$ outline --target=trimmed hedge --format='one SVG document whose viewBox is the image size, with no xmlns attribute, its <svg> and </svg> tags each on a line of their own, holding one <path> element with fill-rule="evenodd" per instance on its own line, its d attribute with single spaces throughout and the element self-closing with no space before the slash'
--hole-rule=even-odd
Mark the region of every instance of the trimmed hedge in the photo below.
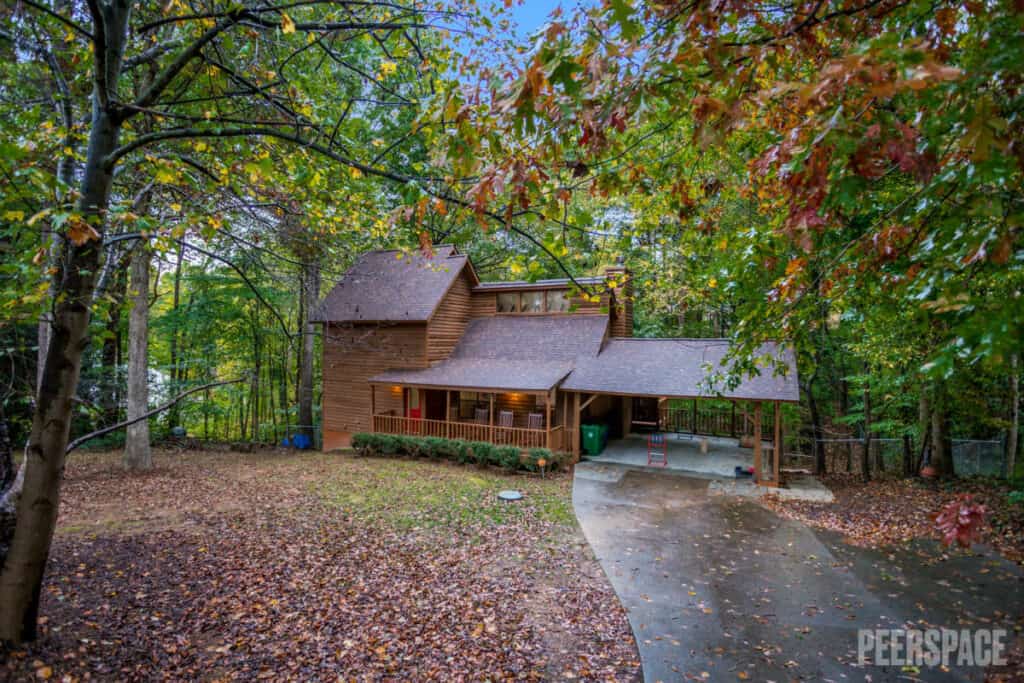
<svg viewBox="0 0 1024 683">
<path fill-rule="evenodd" d="M 503 446 L 477 441 L 452 440 L 434 437 L 423 437 L 370 433 L 358 433 L 353 436 L 352 447 L 363 455 L 423 457 L 438 460 L 452 460 L 461 464 L 472 464 L 497 467 L 512 471 L 521 470 L 536 472 L 544 470 L 549 471 L 561 469 L 568 461 L 567 454 L 555 453 L 545 448 L 535 448 L 525 451 L 515 446 Z"/>
</svg>

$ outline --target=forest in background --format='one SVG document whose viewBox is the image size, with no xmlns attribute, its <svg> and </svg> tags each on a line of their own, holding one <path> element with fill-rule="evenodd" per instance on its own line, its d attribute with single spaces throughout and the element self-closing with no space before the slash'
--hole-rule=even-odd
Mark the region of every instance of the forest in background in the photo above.
<svg viewBox="0 0 1024 683">
<path fill-rule="evenodd" d="M 726 335 L 735 341 L 735 373 L 753 369 L 752 350 L 765 340 L 784 339 L 797 350 L 803 395 L 798 428 L 819 470 L 826 464 L 821 439 L 842 436 L 912 438 L 915 453 L 928 444 L 937 475 L 953 476 L 952 437 L 1002 440 L 1011 463 L 1019 450 L 1024 207 L 1022 203 L 1024 44 L 1019 4 L 885 0 L 794 3 L 641 3 L 607 0 L 552 19 L 522 44 L 509 29 L 508 5 L 315 2 L 292 4 L 172 1 L 158 7 L 110 1 L 31 0 L 0 8 L 0 299 L 3 379 L 0 400 L 33 506 L 20 511 L 0 585 L 0 639 L 23 637 L 55 522 L 64 458 L 89 432 L 116 441 L 117 425 L 128 421 L 126 466 L 147 469 L 150 440 L 181 424 L 193 435 L 226 440 L 276 441 L 276 427 L 315 423 L 317 348 L 309 311 L 359 252 L 379 246 L 429 250 L 431 243 L 454 242 L 493 278 L 573 277 L 622 258 L 634 273 L 638 335 Z M 16 457 L 0 472 L 0 490 L 13 490 Z"/>
<path fill-rule="evenodd" d="M 333 174 L 322 157 L 290 155 L 271 139 L 230 145 L 240 158 L 218 160 L 212 139 L 140 157 L 118 190 L 130 204 L 117 219 L 152 235 L 147 292 L 149 405 L 223 379 L 245 380 L 201 391 L 150 421 L 158 438 L 180 424 L 195 438 L 276 443 L 298 424 L 317 421 L 320 347 L 302 354 L 307 309 L 334 284 L 361 250 L 451 242 L 470 254 L 484 278 L 513 279 L 588 274 L 621 258 L 634 274 L 638 336 L 710 336 L 789 339 L 798 345 L 803 399 L 800 413 L 787 415 L 792 450 L 814 455 L 816 439 L 910 436 L 920 450 L 935 418 L 953 438 L 995 440 L 1012 449 L 1019 424 L 1020 197 L 979 195 L 963 210 L 974 223 L 1001 211 L 1004 228 L 992 228 L 955 269 L 921 289 L 909 281 L 922 265 L 892 241 L 894 226 L 865 232 L 875 217 L 921 192 L 922 166 L 939 162 L 931 150 L 887 147 L 878 161 L 853 148 L 854 164 L 880 166 L 832 180 L 830 244 L 871 237 L 878 253 L 847 260 L 844 274 L 825 280 L 823 262 L 836 260 L 835 246 L 822 245 L 802 256 L 808 237 L 789 247 L 770 233 L 793 229 L 781 198 L 749 183 L 751 169 L 789 121 L 737 124 L 709 88 L 697 88 L 706 105 L 674 119 L 668 96 L 648 94 L 649 111 L 626 128 L 624 104 L 606 111 L 611 128 L 591 135 L 555 194 L 539 195 L 522 215 L 523 232 L 479 229 L 479 191 L 492 191 L 486 173 L 467 196 L 473 204 L 449 209 L 422 184 L 380 185 L 355 168 Z M 568 36 L 582 34 L 580 19 L 553 18 L 530 53 L 511 41 L 502 45 L 487 28 L 510 20 L 497 7 L 462 16 L 471 39 L 423 30 L 413 41 L 365 34 L 304 63 L 292 54 L 289 79 L 310 89 L 306 104 L 287 104 L 299 118 L 313 105 L 343 107 L 332 134 L 365 143 L 377 162 L 391 159 L 413 174 L 442 158 L 452 169 L 459 160 L 443 147 L 482 106 L 481 87 L 504 69 L 526 90 L 536 64 L 547 64 L 546 83 L 561 105 L 587 102 L 558 79 L 598 53 L 572 54 Z M 30 427 L 40 347 L 37 317 L 51 291 L 43 276 L 48 229 L 74 218 L 29 193 L 65 193 L 60 175 L 84 159 L 71 142 L 82 140 L 84 121 L 66 125 L 77 79 L 55 70 L 13 29 L 52 30 L 63 60 L 82 59 L 86 45 L 51 18 L 13 14 L 5 43 L 5 199 L 3 364 L 8 372 L 1 403 L 15 443 L 23 442 Z M 139 244 L 125 239 L 106 245 L 75 405 L 73 435 L 122 422 L 127 414 L 131 308 L 135 292 L 128 270 Z M 1004 165 L 1020 152 L 1011 140 L 1019 94 L 1005 90 L 1002 113 L 989 109 L 973 139 L 986 149 L 969 151 L 959 160 L 992 176 L 972 181 L 976 190 L 1019 179 L 1019 168 Z M 968 13 L 955 25 L 921 18 L 915 30 L 952 64 L 986 65 L 986 48 L 975 30 L 1000 28 L 999 13 Z M 558 124 L 543 136 L 521 130 L 522 92 L 503 118 L 499 106 L 479 115 L 480 131 L 538 141 L 540 151 L 565 144 Z M 204 88 L 215 92 L 244 80 L 226 65 L 207 57 Z M 540 154 L 524 160 L 506 192 L 535 192 Z M 609 29 L 623 43 L 648 14 L 608 15 Z M 970 294 L 1000 308 L 1003 320 L 973 330 L 984 309 Z M 770 305 L 786 287 L 800 292 L 783 319 Z M 910 88 L 913 94 L 949 88 L 946 75 L 924 62 L 936 82 Z M 651 69 L 630 68 L 632 57 L 617 65 L 638 82 Z M 915 21 L 894 9 L 887 20 L 906 29 Z M 819 282 L 818 297 L 794 279 L 809 274 Z M 123 444 L 124 433 L 114 431 L 92 447 Z M 871 281 L 841 282 L 859 268 Z M 304 357 L 315 379 L 302 388 Z M 1019 18 L 1007 15 L 1005 31 L 1019 30 Z M 999 54 L 1001 69 L 1020 56 Z M 456 126 L 421 126 L 441 118 Z M 461 137 L 480 147 L 483 134 Z M 611 158 L 614 171 L 593 172 Z M 449 22 L 460 10 L 435 15 Z M 763 267 L 751 268 L 755 248 Z M 954 224 L 960 212 L 938 220 Z M 808 67 L 794 59 L 790 72 Z M 970 319 L 966 335 L 957 318 Z M 461 70 L 448 66 L 460 54 Z"/>
</svg>

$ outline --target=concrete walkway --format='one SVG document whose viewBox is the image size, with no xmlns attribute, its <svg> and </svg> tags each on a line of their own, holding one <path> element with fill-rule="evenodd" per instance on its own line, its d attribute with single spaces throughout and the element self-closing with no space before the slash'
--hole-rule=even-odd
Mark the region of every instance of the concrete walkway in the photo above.
<svg viewBox="0 0 1024 683">
<path fill-rule="evenodd" d="M 828 680 L 841 681 L 936 680 L 983 680 L 982 670 L 922 671 L 916 679 L 896 668 L 857 667 L 857 628 L 895 628 L 906 623 L 950 628 L 1001 627 L 1008 616 L 1024 614 L 1024 581 L 1019 567 L 993 556 L 944 556 L 933 543 L 890 554 L 855 548 L 830 535 L 781 518 L 752 501 L 707 493 L 708 480 L 676 473 L 589 462 L 577 465 L 572 502 L 584 533 L 627 611 L 639 646 L 646 681 Z"/>
</svg>

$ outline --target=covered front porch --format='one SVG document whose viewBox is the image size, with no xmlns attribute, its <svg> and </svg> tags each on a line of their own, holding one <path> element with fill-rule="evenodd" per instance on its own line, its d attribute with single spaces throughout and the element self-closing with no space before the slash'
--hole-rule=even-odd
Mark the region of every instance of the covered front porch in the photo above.
<svg viewBox="0 0 1024 683">
<path fill-rule="evenodd" d="M 372 432 L 379 433 L 489 442 L 494 444 L 515 446 L 523 449 L 544 448 L 554 451 L 569 450 L 572 441 L 566 434 L 565 419 L 568 409 L 565 395 L 554 389 L 546 390 L 500 391 L 449 387 L 371 384 L 371 413 Z M 389 397 L 401 399 L 387 402 L 391 407 L 378 408 L 378 392 L 386 392 Z"/>
</svg>

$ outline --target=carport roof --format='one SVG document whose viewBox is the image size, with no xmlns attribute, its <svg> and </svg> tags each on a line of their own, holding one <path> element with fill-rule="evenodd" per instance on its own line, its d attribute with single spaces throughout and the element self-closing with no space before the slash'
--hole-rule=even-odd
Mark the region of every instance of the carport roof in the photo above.
<svg viewBox="0 0 1024 683">
<path fill-rule="evenodd" d="M 599 354 L 593 357 L 578 359 L 575 368 L 563 385 L 564 390 L 613 394 L 687 398 L 708 398 L 719 397 L 731 399 L 784 401 L 795 402 L 799 400 L 796 363 L 792 349 L 769 343 L 762 345 L 755 355 L 760 374 L 753 376 L 743 375 L 738 387 L 729 388 L 724 380 L 731 366 L 721 364 L 731 345 L 726 339 L 662 339 L 614 338 L 609 340 Z"/>
</svg>

